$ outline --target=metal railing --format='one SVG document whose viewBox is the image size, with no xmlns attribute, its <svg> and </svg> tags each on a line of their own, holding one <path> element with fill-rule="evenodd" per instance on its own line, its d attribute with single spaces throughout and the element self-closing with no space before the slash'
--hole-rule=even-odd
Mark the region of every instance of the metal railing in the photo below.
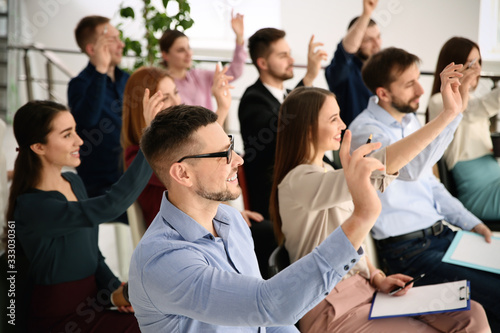
<svg viewBox="0 0 500 333">
<path fill-rule="evenodd" d="M 20 81 L 25 81 L 28 100 L 34 100 L 33 89 L 33 83 L 38 83 L 47 91 L 49 100 L 54 100 L 57 98 L 54 94 L 54 84 L 66 84 L 68 81 L 58 81 L 54 79 L 53 68 L 55 67 L 68 78 L 68 80 L 76 75 L 68 68 L 65 65 L 56 55 L 56 53 L 82 54 L 78 51 L 60 49 L 54 49 L 46 48 L 42 45 L 37 43 L 26 45 L 9 45 L 7 49 L 12 50 L 24 51 L 23 52 L 24 76 L 21 75 L 18 79 Z M 45 70 L 46 78 L 36 78 L 32 76 L 31 61 L 29 54 L 30 52 L 36 52 L 42 56 L 45 60 Z"/>
</svg>

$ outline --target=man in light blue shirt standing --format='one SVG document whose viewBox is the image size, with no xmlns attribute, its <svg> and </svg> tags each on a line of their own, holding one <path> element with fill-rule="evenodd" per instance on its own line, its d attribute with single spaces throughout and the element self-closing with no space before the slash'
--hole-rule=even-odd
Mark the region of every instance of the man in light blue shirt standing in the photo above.
<svg viewBox="0 0 500 333">
<path fill-rule="evenodd" d="M 440 158 L 450 142 L 463 115 L 458 115 L 438 137 L 400 171 L 400 175 L 384 193 L 378 193 L 382 203 L 382 211 L 372 231 L 382 266 L 388 275 L 397 271 L 414 277 L 423 272 L 427 275 L 419 283 L 430 284 L 462 279 L 471 280 L 471 297 L 484 306 L 493 332 L 496 323 L 500 323 L 500 289 L 490 287 L 500 285 L 500 275 L 444 263 L 440 261 L 454 237 L 454 232 L 441 222 L 444 220 L 465 230 L 473 231 L 484 236 L 488 243 L 491 239 L 491 231 L 444 188 L 432 173 L 432 167 Z M 388 48 L 371 57 L 365 65 L 362 72 L 364 82 L 376 96 L 371 97 L 367 108 L 349 126 L 353 134 L 352 148 L 355 149 L 365 143 L 368 136 L 372 133 L 374 142 L 381 142 L 383 146 L 387 146 L 413 133 L 421 127 L 415 113 L 419 105 L 419 99 L 424 92 L 419 80 L 418 57 L 400 49 Z M 447 68 L 457 66 L 457 71 L 463 71 L 461 65 L 450 64 Z"/>
<path fill-rule="evenodd" d="M 363 157 L 379 145 L 366 145 L 349 155 L 350 135 L 348 135 L 341 152 L 346 180 L 352 195 L 355 207 L 352 216 L 311 253 L 268 280 L 263 280 L 260 274 L 249 229 L 238 210 L 220 203 L 237 197 L 241 194 L 236 173 L 243 160 L 233 150 L 234 142 L 216 121 L 216 114 L 202 107 L 181 105 L 160 112 L 145 132 L 141 141 L 141 149 L 155 172 L 168 189 L 163 196 L 160 211 L 148 229 L 134 252 L 130 265 L 129 295 L 142 332 L 299 332 L 293 324 L 323 299 L 363 255 L 361 244 L 376 220 L 381 208 L 376 192 L 370 181 L 370 174 L 377 169 L 383 169 L 384 165 L 377 160 Z"/>
</svg>

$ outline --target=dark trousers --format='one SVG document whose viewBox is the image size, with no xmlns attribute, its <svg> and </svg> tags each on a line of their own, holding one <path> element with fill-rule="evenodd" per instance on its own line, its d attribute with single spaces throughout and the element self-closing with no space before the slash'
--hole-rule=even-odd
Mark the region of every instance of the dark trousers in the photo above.
<svg viewBox="0 0 500 333">
<path fill-rule="evenodd" d="M 415 284 L 417 285 L 426 285 L 466 279 L 470 281 L 471 287 L 471 298 L 483 305 L 493 332 L 500 332 L 500 275 L 488 272 L 442 262 L 442 258 L 456 234 L 449 228 L 445 226 L 443 232 L 436 236 L 432 235 L 423 238 L 419 238 L 383 245 L 376 241 L 380 265 L 387 274 L 404 273 L 413 277 L 425 272 L 426 276 Z"/>
</svg>

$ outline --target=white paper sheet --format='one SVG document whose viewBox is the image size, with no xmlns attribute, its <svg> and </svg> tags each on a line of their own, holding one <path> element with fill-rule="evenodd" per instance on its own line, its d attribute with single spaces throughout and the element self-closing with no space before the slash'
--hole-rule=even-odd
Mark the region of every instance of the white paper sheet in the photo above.
<svg viewBox="0 0 500 333">
<path fill-rule="evenodd" d="M 470 301 L 468 298 L 468 285 L 466 280 L 416 287 L 410 289 L 406 295 L 400 296 L 391 296 L 377 292 L 374 298 L 370 315 L 370 319 L 389 317 L 404 316 L 462 310 L 467 310 L 470 306 Z"/>
<path fill-rule="evenodd" d="M 477 269 L 489 271 L 495 273 L 500 274 L 500 237 L 492 237 L 492 243 L 487 243 L 482 235 L 465 231 L 458 231 L 452 243 L 443 258 L 444 262 L 455 264 Z"/>
</svg>

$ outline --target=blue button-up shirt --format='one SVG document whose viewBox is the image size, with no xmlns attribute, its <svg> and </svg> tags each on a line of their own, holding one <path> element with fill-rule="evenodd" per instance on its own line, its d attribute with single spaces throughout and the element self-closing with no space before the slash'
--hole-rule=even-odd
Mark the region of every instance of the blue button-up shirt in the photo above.
<svg viewBox="0 0 500 333">
<path fill-rule="evenodd" d="M 293 324 L 325 297 L 341 279 L 349 269 L 357 263 L 363 254 L 362 248 L 355 250 L 341 228 L 336 229 L 326 240 L 311 253 L 268 280 L 262 280 L 254 251 L 250 230 L 238 211 L 231 207 L 221 204 L 212 222 L 219 236 L 215 237 L 197 222 L 169 202 L 165 191 L 159 213 L 146 232 L 133 254 L 130 267 L 129 286 L 130 299 L 142 332 L 298 332 Z"/>
<path fill-rule="evenodd" d="M 481 222 L 471 213 L 455 198 L 451 195 L 432 173 L 432 166 L 438 161 L 453 138 L 453 134 L 463 116 L 459 115 L 441 132 L 442 133 L 416 157 L 400 170 L 400 176 L 390 184 L 384 193 L 378 193 L 382 203 L 382 211 L 372 230 L 372 234 L 375 239 L 383 239 L 404 234 L 429 227 L 439 220 L 443 219 L 465 230 L 470 230 Z M 367 108 L 353 121 L 349 127 L 353 134 L 352 151 L 365 143 L 370 134 L 373 134 L 372 142 L 381 142 L 383 148 L 417 131 L 421 126 L 414 113 L 406 114 L 400 123 L 386 111 L 377 104 L 378 98 L 374 95 L 370 100 Z"/>
</svg>

